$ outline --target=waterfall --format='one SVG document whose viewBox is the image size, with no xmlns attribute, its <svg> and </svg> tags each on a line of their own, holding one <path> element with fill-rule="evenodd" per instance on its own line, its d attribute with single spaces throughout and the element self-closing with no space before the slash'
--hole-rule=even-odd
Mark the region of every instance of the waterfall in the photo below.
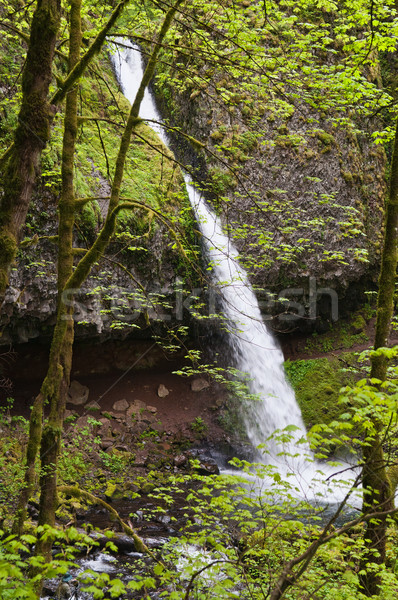
<svg viewBox="0 0 398 600">
<path fill-rule="evenodd" d="M 227 321 L 228 341 L 233 353 L 236 369 L 249 376 L 249 391 L 258 398 L 247 402 L 243 414 L 247 435 L 255 449 L 277 430 L 282 430 L 288 426 L 295 426 L 289 434 L 292 438 L 292 442 L 283 448 L 287 453 L 301 455 L 309 450 L 305 443 L 297 444 L 298 440 L 305 434 L 305 427 L 292 389 L 286 380 L 283 365 L 283 353 L 264 323 L 256 297 L 245 272 L 238 262 L 238 253 L 233 244 L 223 232 L 221 222 L 207 205 L 203 196 L 187 181 L 187 191 L 204 239 L 205 249 L 211 265 L 213 279 L 219 290 L 222 311 Z M 267 449 L 273 463 L 282 449 L 278 443 L 271 440 L 267 444 Z"/>
<path fill-rule="evenodd" d="M 309 452 L 306 443 L 297 445 L 298 440 L 305 434 L 305 429 L 293 390 L 286 380 L 283 367 L 283 353 L 263 321 L 257 300 L 245 272 L 238 262 L 238 253 L 233 244 L 223 232 L 220 220 L 209 207 L 202 195 L 193 185 L 186 173 L 185 176 L 186 188 L 202 234 L 206 253 L 211 264 L 213 281 L 219 291 L 222 311 L 227 321 L 229 344 L 238 370 L 249 375 L 249 391 L 259 399 L 247 403 L 243 416 L 248 437 L 254 448 L 258 447 L 276 430 L 282 430 L 286 427 L 292 425 L 292 443 L 283 448 L 288 453 L 301 456 Z M 132 104 L 143 74 L 141 54 L 137 46 L 122 39 L 124 46 L 112 55 L 112 61 L 124 95 Z M 147 120 L 167 146 L 168 141 L 162 127 L 151 122 L 161 120 L 150 92 L 146 90 L 140 111 L 140 117 Z M 276 442 L 268 441 L 267 448 L 274 462 L 282 449 Z"/>
</svg>

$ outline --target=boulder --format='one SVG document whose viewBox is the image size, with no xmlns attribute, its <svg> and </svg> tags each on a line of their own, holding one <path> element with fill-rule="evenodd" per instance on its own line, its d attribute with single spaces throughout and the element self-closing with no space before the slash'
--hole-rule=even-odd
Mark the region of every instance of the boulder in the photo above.
<svg viewBox="0 0 398 600">
<path fill-rule="evenodd" d="M 88 415 L 84 415 L 80 417 L 79 417 L 76 422 L 75 424 L 75 428 L 83 429 L 84 428 L 89 427 L 89 421 L 88 423 L 89 417 Z"/>
<path fill-rule="evenodd" d="M 175 466 L 177 467 L 181 467 L 183 465 L 187 463 L 187 458 L 185 455 L 181 454 L 176 456 L 175 456 L 173 461 Z"/>
<path fill-rule="evenodd" d="M 146 404 L 140 400 L 134 400 L 129 406 L 126 413 L 126 423 L 130 423 L 133 418 L 136 420 L 141 420 L 141 418 L 143 413 L 146 409 Z"/>
<path fill-rule="evenodd" d="M 124 423 L 120 421 L 112 421 L 111 423 L 111 427 L 113 436 L 122 435 L 126 433 L 126 427 Z"/>
<path fill-rule="evenodd" d="M 107 449 L 112 447 L 114 443 L 114 442 L 113 438 L 105 438 L 101 440 L 101 444 L 100 445 L 102 450 L 107 450 Z"/>
<path fill-rule="evenodd" d="M 105 418 L 98 419 L 100 420 L 101 425 L 97 433 L 102 438 L 111 437 L 112 431 L 111 421 L 109 419 Z"/>
<path fill-rule="evenodd" d="M 163 398 L 169 395 L 169 391 L 165 385 L 164 384 L 160 384 L 158 388 L 157 393 L 160 398 Z"/>
<path fill-rule="evenodd" d="M 201 475 L 217 475 L 220 473 L 219 468 L 215 461 L 211 459 L 208 459 L 204 461 L 200 461 L 199 465 L 195 468 L 196 472 Z"/>
<path fill-rule="evenodd" d="M 202 378 L 196 378 L 198 379 L 194 379 L 191 383 L 191 389 L 193 392 L 197 392 L 201 391 L 210 387 L 210 384 L 206 379 Z"/>
<path fill-rule="evenodd" d="M 129 408 L 129 404 L 127 400 L 126 399 L 122 399 L 117 401 L 113 404 L 113 410 L 118 411 L 125 411 Z"/>
<path fill-rule="evenodd" d="M 68 393 L 67 403 L 77 406 L 83 405 L 87 402 L 89 393 L 89 388 L 81 384 L 78 381 L 74 380 L 71 383 Z"/>
<path fill-rule="evenodd" d="M 119 451 L 122 452 L 129 452 L 129 450 L 126 445 L 120 444 L 115 444 L 114 448 Z"/>
<path fill-rule="evenodd" d="M 98 402 L 94 401 L 92 401 L 85 406 L 86 410 L 89 410 L 93 412 L 100 411 L 101 409 L 101 407 Z"/>
<path fill-rule="evenodd" d="M 187 453 L 199 462 L 195 465 L 195 471 L 201 475 L 210 475 L 219 474 L 219 468 L 215 460 L 203 450 L 191 450 Z"/>
</svg>

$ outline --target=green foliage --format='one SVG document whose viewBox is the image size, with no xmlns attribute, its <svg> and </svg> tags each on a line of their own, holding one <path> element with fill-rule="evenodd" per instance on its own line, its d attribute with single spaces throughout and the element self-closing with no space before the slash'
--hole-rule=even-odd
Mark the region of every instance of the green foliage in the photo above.
<svg viewBox="0 0 398 600">
<path fill-rule="evenodd" d="M 223 196 L 235 185 L 233 177 L 230 172 L 220 169 L 222 168 L 215 167 L 209 170 L 209 177 L 211 181 L 211 191 L 218 196 Z"/>
<path fill-rule="evenodd" d="M 87 456 L 99 446 L 99 439 L 94 438 L 94 448 L 93 445 L 93 431 L 98 424 L 94 418 L 89 417 L 87 427 L 76 427 L 72 425 L 68 432 L 68 435 L 61 441 L 61 451 L 59 459 L 59 476 L 60 482 L 67 484 L 73 484 L 90 474 L 93 469 L 93 465 L 87 460 Z"/>
<path fill-rule="evenodd" d="M 396 26 L 389 4 L 376 4 L 372 17 L 361 4 L 338 11 L 333 3 L 273 3 L 264 19 L 262 2 L 248 6 L 247 2 L 222 5 L 200 0 L 192 13 L 185 11 L 169 34 L 163 55 L 170 68 L 159 74 L 159 81 L 194 100 L 218 83 L 217 92 L 229 115 L 242 114 L 255 126 L 264 116 L 267 123 L 277 122 L 280 136 L 271 142 L 264 134 L 263 149 L 265 153 L 277 142 L 289 153 L 305 151 L 308 136 L 290 134 L 284 121 L 293 116 L 297 97 L 317 112 L 314 121 L 328 120 L 328 128 L 344 123 L 356 124 L 356 106 L 369 112 L 391 103 L 388 94 L 383 94 L 367 78 L 357 52 L 362 52 L 369 69 L 375 66 L 373 55 L 368 51 L 367 27 L 376 27 L 371 36 L 378 49 L 395 50 Z M 247 473 L 248 478 L 186 479 L 182 482 L 191 488 L 186 496 L 186 527 L 165 550 L 168 562 L 133 577 L 126 587 L 143 592 L 156 588 L 171 599 L 187 598 L 191 586 L 197 597 L 239 598 L 262 598 L 274 587 L 285 563 L 303 552 L 321 532 L 316 525 L 323 507 L 296 500 L 299 486 L 280 475 L 271 465 L 253 465 L 235 460 L 235 465 Z M 301 393 L 306 421 L 315 423 L 311 437 L 314 445 L 325 435 L 331 447 L 373 443 L 380 423 L 390 443 L 396 432 L 389 426 L 395 414 L 397 390 L 395 381 L 380 387 L 377 381 L 359 383 L 355 389 L 346 389 L 341 400 L 345 408 L 338 421 L 328 404 L 336 404 L 339 373 L 328 361 L 290 367 L 292 383 Z M 181 182 L 162 146 L 160 155 L 153 151 L 158 142 L 143 124 L 134 131 L 135 141 L 126 169 L 127 175 L 121 197 L 144 200 L 150 210 L 121 214 L 119 235 L 128 229 L 127 250 L 135 257 L 146 249 L 143 240 L 153 233 L 152 213 L 161 208 L 175 216 L 180 204 L 170 202 L 169 191 L 177 192 Z M 316 227 L 322 236 L 327 233 L 329 207 L 337 208 L 345 219 L 339 223 L 343 235 L 361 236 L 354 211 L 337 205 L 333 195 L 310 190 L 310 196 L 327 207 L 324 214 L 302 224 L 286 191 L 275 186 L 251 208 L 262 215 L 249 243 L 264 250 L 264 264 L 269 264 L 273 241 L 268 228 L 263 226 L 265 217 L 287 215 L 281 224 L 277 260 L 295 263 L 310 246 L 308 231 Z M 82 80 L 82 126 L 76 161 L 76 195 L 92 195 L 111 177 L 116 154 L 110 118 L 101 123 L 102 134 L 94 135 L 98 121 L 91 120 L 107 103 L 107 115 L 118 118 L 117 102 L 108 98 L 100 84 L 86 79 Z M 341 535 L 337 543 L 334 538 L 319 550 L 311 568 L 305 570 L 299 585 L 288 593 L 289 598 L 315 597 L 321 587 L 324 599 L 361 597 L 356 590 L 361 541 Z M 220 196 L 236 186 L 236 176 L 259 143 L 256 134 L 241 131 L 223 132 L 220 125 L 213 140 L 216 153 L 224 160 L 224 166 L 211 168 L 212 192 Z M 21 560 L 20 552 L 30 550 L 6 536 L 0 548 L 0 589 L 4 598 L 29 597 L 34 582 L 22 585 L 23 578 L 36 559 Z M 83 433 L 74 436 L 60 466 L 61 480 L 70 481 L 88 476 Z M 134 24 L 134 32 L 152 35 L 162 13 L 159 5 L 132 3 L 124 25 Z M 212 365 L 193 366 L 184 373 L 205 372 L 221 383 L 233 376 L 229 384 L 236 396 L 247 400 L 247 386 L 238 372 Z M 121 580 L 88 574 L 85 589 L 97 598 L 121 596 L 127 589 Z M 59 157 L 55 140 L 53 149 L 44 158 L 43 185 L 56 191 L 59 184 L 57 169 Z M 94 233 L 103 214 L 87 204 L 80 216 L 83 233 Z M 178 69 L 186 60 L 180 50 L 192 42 L 199 59 L 190 65 L 190 75 Z M 69 550 L 69 541 L 76 543 L 76 534 L 41 529 L 39 533 L 55 537 Z M 336 140 L 332 135 L 318 130 L 319 121 L 312 124 L 324 151 L 330 151 Z M 162 498 L 167 507 L 172 486 L 182 481 L 170 476 L 167 488 L 152 489 L 152 497 Z M 127 462 L 108 454 L 101 460 L 111 471 L 121 473 Z M 347 261 L 343 250 L 322 251 L 320 261 Z M 393 573 L 387 573 L 383 582 L 385 599 L 398 584 Z M 49 567 L 42 566 L 44 575 L 59 574 L 69 563 L 52 562 Z M 286 236 L 302 227 L 301 244 L 292 244 Z M 0 462 L 6 476 L 18 482 L 19 472 Z M 198 417 L 191 428 L 203 434 L 203 421 Z M 185 552 L 182 544 L 198 546 L 199 554 Z M 315 397 L 321 414 L 308 413 Z M 342 176 L 352 185 L 356 179 L 349 170 Z M 247 236 L 245 225 L 236 228 L 238 238 Z M 215 39 L 222 40 L 214 53 L 210 52 Z M 351 248 L 351 256 L 362 259 L 357 249 Z M 5 440 L 5 453 L 16 441 Z M 257 479 L 248 493 L 254 469 Z M 322 425 L 326 411 L 332 422 Z M 331 569 L 325 582 L 325 564 Z M 108 491 L 111 496 L 115 490 L 112 482 Z M 235 539 L 243 540 L 243 552 Z M 238 81 L 240 90 L 229 84 Z M 341 50 L 340 62 L 333 60 Z M 305 513 L 305 521 L 296 524 Z M 286 514 L 293 520 L 286 524 Z M 171 249 L 179 247 L 177 239 Z M 353 325 L 361 329 L 362 321 Z"/>
<path fill-rule="evenodd" d="M 316 353 L 327 353 L 338 350 L 355 350 L 357 345 L 365 346 L 369 341 L 367 327 L 368 323 L 374 314 L 374 307 L 370 304 L 366 304 L 365 307 L 354 313 L 346 320 L 343 319 L 334 324 L 332 329 L 324 334 L 319 334 L 315 331 L 312 336 L 306 340 L 305 348 L 303 348 L 304 352 L 311 354 Z"/>
<path fill-rule="evenodd" d="M 1 154 L 11 144 L 14 132 L 18 122 L 18 117 L 19 107 L 21 99 L 20 78 L 21 69 L 26 55 L 26 42 L 22 41 L 20 36 L 13 30 L 6 27 L 2 29 L 0 39 L 0 80 L 2 83 L 0 94 L 0 142 Z M 21 11 L 13 11 L 13 20 L 12 25 L 24 35 L 28 37 L 31 17 L 33 10 L 32 5 Z"/>
<path fill-rule="evenodd" d="M 241 599 L 261 600 L 267 590 L 273 589 L 286 563 L 304 553 L 320 536 L 324 521 L 324 494 L 306 488 L 308 499 L 303 498 L 304 483 L 300 471 L 287 476 L 271 465 L 257 465 L 235 459 L 232 464 L 242 472 L 238 475 L 205 476 L 151 472 L 134 481 L 150 498 L 151 508 L 144 509 L 146 519 L 156 519 L 168 513 L 177 499 L 185 518 L 177 521 L 171 515 L 171 523 L 180 530 L 162 548 L 162 563 L 133 560 L 127 579 L 90 572 L 79 573 L 80 588 L 97 599 L 117 597 L 129 590 L 147 594 L 152 590 L 180 600 L 184 599 L 191 584 L 193 597 L 229 599 L 238 595 Z M 362 530 L 360 525 L 340 534 L 337 525 L 329 530 L 333 537 L 325 544 L 320 545 L 315 556 L 294 586 L 286 594 L 290 600 L 306 600 L 322 587 L 324 599 L 364 600 L 358 589 L 358 570 L 363 549 Z M 379 390 L 364 380 L 353 388 L 345 388 L 341 400 L 345 413 L 332 424 L 313 427 L 311 438 L 315 447 L 328 438 L 330 445 L 347 447 L 347 435 L 352 436 L 353 424 L 360 435 L 351 441 L 359 447 L 370 442 L 375 433 L 374 421 L 387 425 L 385 443 L 389 446 L 397 432 L 391 426 L 391 416 L 396 411 L 397 381 L 391 381 Z M 38 560 L 31 556 L 30 547 L 36 540 L 33 534 L 18 541 L 4 535 L 0 543 L 0 592 L 5 599 L 18 597 L 35 599 L 32 579 L 25 583 L 26 570 Z M 74 555 L 94 545 L 94 541 L 69 528 L 65 531 L 51 530 L 60 550 L 50 565 L 41 564 L 39 577 L 59 577 L 69 569 L 74 570 Z M 398 584 L 395 573 L 390 568 L 382 567 L 382 598 L 393 600 Z M 107 498 L 117 498 L 125 478 L 104 478 Z M 292 378 L 298 383 L 307 372 L 304 365 L 297 364 L 292 370 Z M 396 534 L 390 532 L 388 553 L 393 558 L 397 550 Z M 341 476 L 331 479 L 329 493 L 334 493 L 343 484 Z M 79 444 L 90 443 L 87 431 L 83 431 Z M 318 463 L 315 469 L 329 473 L 329 467 Z M 323 481 L 326 476 L 319 472 L 319 480 Z M 126 473 L 125 463 L 121 472 Z M 89 427 L 97 425 L 94 420 Z"/>
<path fill-rule="evenodd" d="M 397 26 L 390 6 L 377 3 L 377 26 L 361 1 L 349 10 L 330 4 L 320 7 L 307 2 L 283 2 L 267 7 L 266 19 L 261 2 L 248 7 L 241 3 L 221 6 L 204 1 L 195 5 L 195 17 L 187 11 L 168 33 L 169 44 L 164 48 L 155 83 L 175 121 L 197 136 L 202 144 L 209 144 L 207 187 L 216 198 L 217 210 L 226 216 L 230 235 L 245 242 L 242 261 L 247 269 L 255 273 L 276 263 L 296 266 L 319 254 L 323 245 L 336 245 L 332 234 L 337 220 L 346 223 L 342 236 L 349 237 L 352 243 L 344 245 L 344 250 L 330 249 L 322 254 L 321 261 L 334 267 L 336 263 L 366 262 L 369 258 L 363 223 L 368 221 L 365 211 L 354 212 L 323 189 L 335 187 L 331 181 L 309 183 L 304 192 L 307 200 L 319 206 L 319 218 L 308 218 L 308 202 L 294 202 L 295 190 L 266 202 L 260 173 L 272 169 L 276 178 L 279 170 L 289 178 L 282 152 L 277 157 L 272 150 L 275 144 L 300 157 L 296 168 L 301 169 L 301 159 L 316 161 L 323 152 L 339 153 L 344 164 L 341 134 L 348 130 L 353 140 L 360 139 L 364 123 L 363 115 L 389 105 L 391 99 L 385 90 L 380 90 L 377 74 L 377 55 L 366 48 L 367 29 L 375 28 L 374 47 L 391 48 L 391 37 Z M 357 142 L 350 144 L 350 166 L 341 171 L 341 177 L 361 195 L 359 181 L 363 176 L 361 150 Z M 245 214 L 231 220 L 231 206 L 245 206 Z M 147 37 L 156 25 L 142 18 L 142 26 Z M 188 116 L 184 109 L 187 101 L 193 105 Z M 186 50 L 192 43 L 194 48 L 193 56 Z M 246 161 L 250 161 L 250 170 L 243 170 Z M 369 155 L 376 157 L 371 146 Z M 294 116 L 293 127 L 288 121 Z M 209 43 L 215 52 L 209 53 Z M 214 88 L 219 94 L 213 98 Z"/>
<path fill-rule="evenodd" d="M 24 470 L 21 460 L 21 456 L 25 442 L 25 438 L 28 428 L 28 422 L 22 417 L 10 417 L 10 411 L 14 402 L 12 398 L 7 398 L 7 407 L 0 407 L 0 431 L 1 429 L 0 441 L 0 523 L 5 519 L 9 518 L 23 485 Z"/>
<path fill-rule="evenodd" d="M 368 447 L 374 444 L 381 430 L 383 433 L 383 443 L 390 457 L 395 456 L 396 449 L 395 438 L 397 433 L 396 412 L 396 395 L 398 387 L 397 371 L 395 367 L 391 372 L 392 378 L 381 384 L 377 379 L 369 381 L 365 379 L 358 381 L 355 385 L 342 388 L 339 398 L 340 412 L 339 417 L 327 424 L 318 424 L 313 426 L 309 434 L 312 443 L 321 448 L 321 455 L 324 451 L 328 445 L 330 451 L 356 454 L 360 448 Z M 387 351 L 391 354 L 391 349 L 381 348 L 380 353 Z"/>
<path fill-rule="evenodd" d="M 33 534 L 25 535 L 18 539 L 14 536 L 7 535 L 4 531 L 0 531 L 0 595 L 3 600 L 13 600 L 17 599 L 38 600 L 38 585 L 46 579 L 55 579 L 55 587 L 61 580 L 63 575 L 77 567 L 74 561 L 75 555 L 88 552 L 97 546 L 97 542 L 92 538 L 71 527 L 64 531 L 46 526 L 37 528 Z M 124 589 L 124 584 L 117 578 L 112 578 L 107 574 L 100 574 L 87 570 L 78 574 L 80 589 L 84 592 L 93 594 L 92 598 L 117 598 Z M 38 535 L 42 537 L 51 537 L 55 539 L 58 551 L 52 561 L 48 563 L 41 558 L 34 555 L 32 548 L 36 541 Z M 33 569 L 37 575 L 27 575 Z"/>
<path fill-rule="evenodd" d="M 197 434 L 198 434 L 199 437 L 202 437 L 207 430 L 207 426 L 203 419 L 203 418 L 199 417 L 199 416 L 194 419 L 190 426 L 193 432 Z"/>
<path fill-rule="evenodd" d="M 124 452 L 113 449 L 109 452 L 100 451 L 100 456 L 104 467 L 108 469 L 111 473 L 119 474 L 124 473 L 128 465 L 134 457 L 129 453 Z"/>
</svg>

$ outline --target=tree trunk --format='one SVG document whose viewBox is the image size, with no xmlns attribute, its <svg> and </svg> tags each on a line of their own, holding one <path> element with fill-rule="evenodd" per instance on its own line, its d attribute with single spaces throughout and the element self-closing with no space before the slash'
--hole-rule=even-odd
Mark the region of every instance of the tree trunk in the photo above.
<svg viewBox="0 0 398 600">
<path fill-rule="evenodd" d="M 54 114 L 54 108 L 48 103 L 48 93 L 52 75 L 52 64 L 60 20 L 61 0 L 38 0 L 32 23 L 28 50 L 22 80 L 22 102 L 14 138 L 14 144 L 5 168 L 3 187 L 3 196 L 0 209 L 0 306 L 3 300 L 8 281 L 8 270 L 15 257 L 22 229 L 24 225 L 36 176 L 36 170 L 39 156 L 49 139 L 50 127 Z"/>
<path fill-rule="evenodd" d="M 21 534 L 26 516 L 26 505 L 34 486 L 34 467 L 38 450 L 41 443 L 41 472 L 40 483 L 41 491 L 39 524 L 54 524 L 56 504 L 56 478 L 55 467 L 57 460 L 71 369 L 73 337 L 73 319 L 69 308 L 62 303 L 62 291 L 66 282 L 73 272 L 73 237 L 74 215 L 73 164 L 77 131 L 77 114 L 78 88 L 76 84 L 67 95 L 64 123 L 64 131 L 62 161 L 62 191 L 59 204 L 58 259 L 58 297 L 57 320 L 54 332 L 50 354 L 48 371 L 39 395 L 36 399 L 30 421 L 30 426 L 24 489 L 20 497 L 17 515 L 13 529 L 15 533 Z M 80 0 L 71 0 L 69 70 L 79 61 L 81 41 Z M 50 410 L 49 419 L 42 432 L 43 401 L 49 402 Z"/>
<path fill-rule="evenodd" d="M 73 271 L 73 234 L 75 215 L 74 176 L 74 159 L 78 125 L 77 120 L 79 86 L 77 84 L 67 94 L 65 111 L 62 162 L 62 191 L 59 203 L 58 252 L 58 305 L 57 322 L 54 334 L 49 368 L 52 372 L 55 379 L 53 393 L 50 398 L 50 412 L 49 417 L 43 429 L 40 452 L 41 465 L 40 490 L 39 525 L 55 526 L 55 514 L 57 506 L 57 468 L 66 402 L 70 381 L 74 332 L 74 324 L 70 303 L 66 306 L 63 301 L 62 292 Z M 81 0 L 70 0 L 69 73 L 79 62 L 82 39 L 81 24 Z M 48 535 L 45 539 L 39 538 L 36 547 L 36 553 L 41 554 L 49 560 L 52 543 L 52 538 Z"/>
<path fill-rule="evenodd" d="M 58 283 L 59 299 L 57 318 L 50 354 L 48 372 L 36 402 L 37 406 L 36 411 L 31 417 L 28 448 L 31 448 L 27 464 L 26 479 L 34 472 L 34 463 L 40 442 L 41 420 L 32 417 L 40 413 L 44 399 L 50 402 L 50 417 L 42 433 L 41 456 L 42 466 L 40 483 L 41 491 L 39 524 L 54 524 L 57 498 L 56 493 L 56 472 L 66 395 L 68 389 L 72 356 L 73 332 L 73 322 L 70 305 L 70 295 L 68 295 L 68 308 L 62 301 L 62 291 L 79 288 L 89 273 L 91 268 L 102 255 L 112 236 L 119 203 L 120 187 L 133 128 L 138 121 L 138 113 L 145 89 L 153 75 L 157 57 L 163 40 L 172 22 L 175 12 L 183 0 L 178 0 L 167 13 L 135 100 L 131 109 L 126 129 L 121 140 L 107 217 L 98 238 L 73 271 L 73 260 L 72 235 L 76 204 L 73 194 L 73 162 L 74 146 L 72 151 L 71 140 L 77 128 L 77 112 L 72 113 L 73 89 L 68 96 L 70 103 L 66 108 L 62 174 L 63 188 L 60 206 Z M 15 527 L 21 533 L 26 514 L 26 504 L 33 486 L 33 480 L 26 480 L 26 485 L 21 495 L 17 521 Z M 49 554 L 50 543 L 39 540 L 37 550 L 43 554 Z M 75 0 L 74 7 L 81 1 Z"/>
<path fill-rule="evenodd" d="M 387 346 L 390 332 L 392 315 L 397 263 L 398 223 L 398 121 L 397 123 L 393 151 L 389 194 L 386 204 L 386 209 L 384 243 L 379 283 L 374 350 Z M 381 424 L 375 422 L 376 434 L 371 446 L 365 446 L 363 453 L 364 464 L 363 473 L 363 487 L 364 493 L 363 512 L 383 512 L 392 507 L 393 499 L 392 489 L 387 475 L 382 445 L 379 435 Z M 368 521 L 365 536 L 365 543 L 366 551 L 361 563 L 361 570 L 360 583 L 363 593 L 369 596 L 379 594 L 380 579 L 377 568 L 385 562 L 386 548 L 386 515 L 379 518 Z M 381 382 L 386 379 L 388 360 L 383 354 L 371 356 L 371 377 Z"/>
</svg>

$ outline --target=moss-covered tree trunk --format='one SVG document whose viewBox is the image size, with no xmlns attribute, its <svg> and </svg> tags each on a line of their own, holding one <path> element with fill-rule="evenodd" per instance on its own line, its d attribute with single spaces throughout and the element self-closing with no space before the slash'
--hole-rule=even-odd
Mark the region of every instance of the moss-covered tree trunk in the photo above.
<svg viewBox="0 0 398 600">
<path fill-rule="evenodd" d="M 389 194 L 386 203 L 385 230 L 381 269 L 379 283 L 374 351 L 387 346 L 390 332 L 392 315 L 397 263 L 398 225 L 398 124 L 397 122 L 393 151 L 391 170 Z M 382 512 L 392 508 L 393 495 L 386 468 L 385 458 L 383 453 L 382 442 L 379 435 L 381 424 L 375 423 L 376 433 L 371 445 L 365 447 L 363 453 L 364 464 L 363 473 L 363 487 L 364 493 L 363 512 Z M 365 544 L 366 550 L 361 566 L 360 584 L 363 592 L 369 596 L 378 594 L 380 581 L 377 567 L 385 562 L 386 550 L 386 515 L 370 520 L 367 524 L 365 535 Z M 371 357 L 371 377 L 382 383 L 386 378 L 388 360 L 385 355 L 377 353 Z"/>
<path fill-rule="evenodd" d="M 4 169 L 3 186 L 3 194 L 0 210 L 0 306 L 3 300 L 8 281 L 8 270 L 15 257 L 22 228 L 25 222 L 36 174 L 38 159 L 49 138 L 54 109 L 48 102 L 48 95 L 52 74 L 52 64 L 60 20 L 61 0 L 38 0 L 32 21 L 28 50 L 22 78 L 22 102 L 18 118 L 18 123 L 15 133 L 13 147 Z"/>
<path fill-rule="evenodd" d="M 40 480 L 41 493 L 39 523 L 54 524 L 56 494 L 55 496 L 56 476 L 55 467 L 58 455 L 62 424 L 69 384 L 72 356 L 73 334 L 73 317 L 70 313 L 70 297 L 67 307 L 62 300 L 62 292 L 73 271 L 73 234 L 75 211 L 75 201 L 73 187 L 73 165 L 77 132 L 77 120 L 78 88 L 77 83 L 67 95 L 65 113 L 62 158 L 62 189 L 59 206 L 58 253 L 58 296 L 57 319 L 50 352 L 48 371 L 32 410 L 27 453 L 27 469 L 25 475 L 25 486 L 20 497 L 16 520 L 13 529 L 15 533 L 21 534 L 26 516 L 26 506 L 34 484 L 36 455 L 41 444 L 41 462 L 42 466 Z M 70 30 L 69 71 L 73 69 L 79 60 L 82 34 L 80 14 L 81 0 L 71 0 L 70 21 Z M 50 414 L 46 424 L 42 430 L 43 410 L 44 402 L 50 406 Z"/>
<path fill-rule="evenodd" d="M 110 201 L 106 218 L 100 233 L 93 245 L 73 270 L 73 254 L 72 239 L 74 219 L 77 208 L 73 192 L 73 161 L 72 138 L 76 135 L 77 125 L 77 114 L 74 108 L 73 100 L 76 90 L 72 90 L 69 95 L 65 118 L 62 176 L 63 187 L 60 207 L 58 285 L 59 299 L 57 317 L 50 354 L 48 371 L 39 395 L 36 400 L 30 422 L 25 486 L 21 494 L 18 513 L 13 531 L 21 532 L 26 515 L 26 505 L 32 491 L 34 482 L 34 466 L 40 441 L 41 472 L 40 483 L 41 492 L 39 522 L 41 525 L 54 523 L 57 500 L 56 489 L 56 473 L 66 396 L 69 384 L 72 355 L 73 333 L 73 323 L 69 306 L 72 292 L 80 287 L 88 275 L 92 267 L 103 254 L 112 236 L 119 208 L 128 208 L 125 203 L 120 203 L 120 189 L 123 177 L 125 163 L 133 129 L 139 121 L 138 115 L 145 89 L 152 78 L 162 42 L 172 22 L 175 12 L 183 0 L 177 0 L 176 4 L 167 12 L 134 102 L 131 109 L 121 141 L 115 168 Z M 50 404 L 50 415 L 45 427 L 41 431 L 43 404 L 44 400 Z M 50 541 L 39 540 L 37 550 L 43 554 L 49 553 Z M 68 308 L 62 301 L 63 292 L 68 291 Z M 74 0 L 72 5 L 77 6 L 81 0 Z"/>
<path fill-rule="evenodd" d="M 39 525 L 55 525 L 55 514 L 57 506 L 57 468 L 66 402 L 70 381 L 74 332 L 74 323 L 69 301 L 67 306 L 63 300 L 63 293 L 66 283 L 73 273 L 73 235 L 75 216 L 74 175 L 74 158 L 78 126 L 78 87 L 76 83 L 67 94 L 65 111 L 62 159 L 62 191 L 59 203 L 58 252 L 58 308 L 57 321 L 52 343 L 49 370 L 52 376 L 47 380 L 51 388 L 50 405 L 50 414 L 43 428 L 40 451 L 41 472 L 40 477 L 40 490 Z M 81 0 L 70 0 L 69 73 L 78 64 L 82 40 L 81 21 Z M 49 558 L 52 544 L 51 537 L 38 538 L 36 552 Z"/>
</svg>

